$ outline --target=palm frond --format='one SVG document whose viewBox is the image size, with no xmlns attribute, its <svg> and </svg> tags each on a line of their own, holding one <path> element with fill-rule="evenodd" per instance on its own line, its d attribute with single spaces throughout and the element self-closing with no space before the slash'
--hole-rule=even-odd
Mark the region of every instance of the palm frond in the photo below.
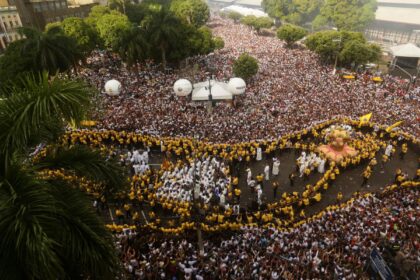
<svg viewBox="0 0 420 280">
<path fill-rule="evenodd" d="M 62 168 L 68 171 L 74 171 L 76 175 L 85 177 L 94 181 L 104 183 L 106 186 L 106 194 L 110 193 L 114 193 L 121 190 L 126 186 L 126 182 L 124 179 L 125 170 L 120 166 L 116 160 L 108 159 L 101 155 L 99 151 L 96 151 L 84 146 L 77 145 L 69 148 L 67 148 L 56 146 L 50 148 L 47 152 L 47 156 L 35 165 L 34 168 L 38 170 L 47 169 L 58 169 Z"/>
<path fill-rule="evenodd" d="M 38 279 L 55 279 L 64 272 L 62 268 L 61 261 L 57 253 L 57 247 L 61 246 L 53 239 L 48 234 L 48 228 L 52 228 L 54 224 L 60 222 L 56 218 L 57 209 L 53 197 L 49 194 L 45 185 L 16 165 L 12 163 L 6 172 L 2 172 L 0 179 L 0 249 L 0 264 L 0 279 L 16 279 L 15 277 L 8 278 L 9 274 L 18 272 L 19 278 L 23 279 L 27 278 Z"/>
<path fill-rule="evenodd" d="M 119 262 L 116 256 L 111 237 L 100 217 L 94 212 L 87 195 L 61 181 L 54 181 L 48 182 L 37 179 L 33 170 L 28 167 L 24 167 L 13 161 L 6 170 L 0 170 L 0 268 L 0 279 L 74 279 L 81 278 L 114 279 L 119 271 Z"/>
<path fill-rule="evenodd" d="M 103 220 L 94 212 L 86 195 L 79 190 L 65 187 L 65 182 L 56 181 L 51 188 L 54 198 L 64 210 L 59 218 L 62 222 L 63 227 L 59 237 L 60 243 L 65 245 L 61 252 L 64 258 L 72 261 L 66 268 L 66 274 L 70 276 L 76 274 L 78 275 L 83 274 L 85 279 L 89 276 L 96 279 L 115 279 L 115 275 L 120 271 L 119 261 L 115 253 L 111 235 L 104 226 Z"/>
<path fill-rule="evenodd" d="M 7 99 L 0 103 L 0 151 L 6 155 L 21 150 L 27 146 L 31 138 L 42 136 L 42 132 L 52 127 L 52 123 L 75 120 L 78 122 L 82 119 L 90 103 L 90 99 L 91 91 L 83 83 L 54 77 L 50 78 L 46 72 L 38 75 L 32 74 L 25 76 L 21 83 L 13 88 L 12 93 Z"/>
</svg>

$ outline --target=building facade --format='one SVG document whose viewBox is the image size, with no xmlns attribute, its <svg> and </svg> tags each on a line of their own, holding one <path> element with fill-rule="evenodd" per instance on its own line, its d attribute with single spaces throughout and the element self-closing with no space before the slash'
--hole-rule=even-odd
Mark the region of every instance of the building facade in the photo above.
<svg viewBox="0 0 420 280">
<path fill-rule="evenodd" d="M 412 43 L 420 45 L 420 0 L 377 0 L 378 7 L 375 16 L 375 21 L 365 30 L 365 34 L 368 39 L 374 41 L 381 43 L 384 47 L 399 44 Z"/>
<path fill-rule="evenodd" d="M 14 0 L 22 21 L 23 26 L 28 26 L 43 30 L 48 23 L 60 21 L 68 17 L 87 17 L 92 7 L 98 3 L 93 1 L 85 1 L 80 4 L 75 4 L 69 5 L 67 0 Z"/>
<path fill-rule="evenodd" d="M 22 22 L 15 6 L 11 6 L 6 0 L 0 0 L 0 53 L 6 49 L 7 45 L 14 41 L 18 40 L 22 37 L 18 34 L 17 29 L 22 26 Z"/>
</svg>

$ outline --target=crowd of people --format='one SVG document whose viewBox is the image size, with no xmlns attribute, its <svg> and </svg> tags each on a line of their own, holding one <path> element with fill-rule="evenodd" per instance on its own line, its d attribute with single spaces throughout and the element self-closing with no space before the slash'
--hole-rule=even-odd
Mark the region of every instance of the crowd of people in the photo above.
<svg viewBox="0 0 420 280">
<path fill-rule="evenodd" d="M 133 279 L 368 279 L 369 257 L 373 249 L 377 249 L 384 257 L 389 265 L 401 276 L 405 276 L 420 263 L 420 228 L 418 223 L 420 216 L 419 189 L 401 189 L 395 192 L 361 197 L 342 206 L 331 206 L 321 213 L 317 219 L 285 232 L 281 232 L 274 229 L 249 228 L 244 225 L 242 234 L 226 236 L 215 234 L 205 239 L 202 253 L 194 240 L 187 236 L 176 239 L 170 239 L 153 234 L 140 236 L 126 232 L 118 235 L 118 244 L 125 267 Z"/>
<path fill-rule="evenodd" d="M 225 47 L 213 53 L 187 59 L 187 69 L 174 71 L 169 69 L 162 71 L 159 65 L 150 60 L 128 70 L 117 55 L 104 51 L 96 51 L 87 59 L 88 66 L 80 71 L 79 75 L 102 92 L 106 81 L 117 78 L 122 84 L 122 93 L 118 96 L 100 95 L 97 109 L 92 116 L 98 123 L 98 134 L 111 129 L 110 135 L 128 147 L 134 138 L 140 142 L 136 135 L 126 135 L 124 131 L 159 137 L 188 137 L 215 143 L 235 143 L 239 145 L 196 149 L 204 155 L 193 158 L 189 157 L 195 151 L 181 140 L 173 147 L 167 142 L 161 142 L 161 151 L 183 156 L 188 159 L 156 172 L 150 166 L 149 154 L 152 144 L 144 145 L 143 150 L 132 149 L 121 154 L 121 162 L 133 170 L 129 200 L 123 207 L 133 221 L 138 221 L 140 214 L 130 212 L 132 205 L 147 202 L 153 208 L 155 202 L 162 205 L 162 209 L 181 214 L 182 221 L 188 221 L 190 207 L 196 198 L 206 205 L 216 198 L 220 213 L 205 217 L 222 229 L 224 213 L 240 218 L 238 178 L 226 160 L 250 162 L 250 156 L 260 162 L 263 156 L 271 153 L 271 146 L 259 144 L 299 131 L 311 127 L 338 116 L 356 118 L 371 112 L 376 123 L 388 125 L 404 120 L 401 129 L 417 137 L 420 133 L 419 89 L 413 86 L 409 89 L 406 81 L 387 75 L 383 75 L 383 82 L 374 82 L 372 73 L 362 71 L 356 79 L 347 80 L 332 72 L 332 67 L 323 63 L 316 54 L 301 47 L 288 49 L 282 41 L 274 37 L 260 36 L 250 28 L 215 16 L 210 23 L 214 34 L 224 39 Z M 199 248 L 189 230 L 173 230 L 178 237 L 161 236 L 159 231 L 139 233 L 127 227 L 116 235 L 117 243 L 126 271 L 134 279 L 366 279 L 370 254 L 376 247 L 399 274 L 406 275 L 420 260 L 419 193 L 418 187 L 379 194 L 361 195 L 342 206 L 329 206 L 314 219 L 302 219 L 289 230 L 280 230 L 265 223 L 263 227 L 251 227 L 252 221 L 247 223 L 248 215 L 231 223 L 241 228 L 239 233 L 221 231 L 205 237 L 204 248 Z M 210 115 L 206 112 L 206 104 L 192 102 L 190 97 L 177 97 L 173 91 L 173 83 L 180 78 L 187 78 L 194 82 L 204 81 L 211 76 L 218 80 L 227 81 L 232 75 L 232 62 L 244 51 L 257 58 L 260 67 L 257 75 L 248 81 L 245 94 L 235 97 L 234 103 L 218 102 Z M 308 192 L 302 201 L 306 205 L 310 198 L 320 201 L 322 195 L 316 190 L 328 188 L 328 180 L 334 180 L 340 169 L 331 167 L 326 160 L 315 153 L 315 143 L 294 143 L 285 140 L 275 143 L 272 149 L 288 147 L 303 151 L 297 162 L 297 167 L 301 177 L 316 170 L 323 176 Z M 247 184 L 260 207 L 263 203 L 262 185 L 281 172 L 279 158 L 271 157 L 263 172 L 253 176 L 251 168 L 247 169 Z M 344 160 L 340 166 L 344 168 L 368 158 L 373 160 L 380 146 L 372 144 L 366 148 L 368 136 L 353 143 L 363 154 L 351 159 Z M 81 131 L 78 140 L 71 136 L 71 141 L 92 140 Z M 390 157 L 394 147 L 390 144 L 385 149 L 384 155 Z M 124 222 L 124 211 L 117 209 L 117 216 Z M 286 194 L 285 201 L 296 198 Z M 156 181 L 150 180 L 150 174 L 156 175 Z M 274 198 L 278 189 L 273 184 Z M 282 210 L 292 212 L 284 204 Z M 240 146 L 248 140 L 248 146 Z M 145 138 L 144 143 L 153 141 Z"/>
<path fill-rule="evenodd" d="M 88 59 L 89 67 L 81 71 L 80 75 L 102 91 L 107 80 L 114 79 L 121 81 L 123 93 L 117 97 L 100 96 L 103 102 L 95 116 L 100 119 L 100 127 L 121 130 L 139 130 L 143 133 L 162 136 L 185 136 L 198 137 L 214 142 L 237 142 L 261 139 L 272 139 L 336 116 L 358 117 L 372 111 L 374 122 L 390 125 L 398 121 L 404 120 L 403 129 L 418 136 L 420 131 L 419 123 L 420 109 L 416 88 L 411 86 L 410 94 L 406 94 L 407 84 L 404 80 L 385 75 L 381 84 L 370 80 L 373 76 L 367 72 L 361 73 L 357 80 L 346 80 L 332 74 L 332 67 L 321 62 L 317 55 L 310 51 L 302 48 L 289 49 L 277 38 L 258 35 L 248 27 L 215 17 L 212 22 L 214 35 L 221 36 L 225 42 L 225 48 L 208 55 L 198 56 L 187 60 L 190 71 L 161 71 L 160 66 L 148 61 L 131 70 L 125 68 L 117 56 L 106 52 L 98 52 Z M 217 103 L 211 116 L 207 114 L 204 104 L 191 102 L 190 97 L 176 97 L 173 91 L 173 83 L 180 78 L 188 78 L 193 82 L 200 82 L 213 75 L 219 80 L 228 80 L 232 75 L 232 61 L 245 51 L 259 60 L 259 73 L 249 81 L 244 95 L 235 97 L 235 106 L 223 102 Z"/>
<path fill-rule="evenodd" d="M 218 161 L 215 157 L 212 158 L 208 157 L 207 158 L 199 159 L 189 165 L 177 166 L 172 170 L 164 171 L 160 179 L 163 185 L 157 190 L 156 194 L 158 198 L 161 197 L 168 198 L 182 202 L 192 202 L 195 197 L 208 205 L 213 196 L 217 198 L 222 206 L 224 206 L 226 202 L 226 198 L 228 194 L 228 188 L 231 182 L 231 177 L 227 176 L 229 167 L 223 162 Z M 190 188 L 195 185 L 195 188 Z"/>
</svg>

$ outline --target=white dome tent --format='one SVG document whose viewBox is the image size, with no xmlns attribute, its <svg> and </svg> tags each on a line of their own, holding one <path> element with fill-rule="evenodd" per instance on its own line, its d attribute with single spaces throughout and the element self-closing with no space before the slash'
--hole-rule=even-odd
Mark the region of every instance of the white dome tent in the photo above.
<svg viewBox="0 0 420 280">
<path fill-rule="evenodd" d="M 211 92 L 212 100 L 229 100 L 233 99 L 233 95 L 230 91 L 226 83 L 220 82 L 213 80 L 209 80 L 211 81 L 207 81 L 194 84 L 194 89 L 192 95 L 192 101 L 209 101 L 209 97 Z"/>
<path fill-rule="evenodd" d="M 176 95 L 182 97 L 188 96 L 192 91 L 193 88 L 191 82 L 186 79 L 178 79 L 174 84 L 173 88 Z"/>
<path fill-rule="evenodd" d="M 122 87 L 120 82 L 114 79 L 110 80 L 105 83 L 105 93 L 110 96 L 117 96 L 120 94 Z"/>
</svg>

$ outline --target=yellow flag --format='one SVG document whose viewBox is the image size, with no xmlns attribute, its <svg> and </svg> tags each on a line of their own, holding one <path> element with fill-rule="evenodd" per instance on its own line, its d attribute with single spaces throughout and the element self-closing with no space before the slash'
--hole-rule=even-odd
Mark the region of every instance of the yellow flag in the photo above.
<svg viewBox="0 0 420 280">
<path fill-rule="evenodd" d="M 393 128 L 394 128 L 401 125 L 403 122 L 404 121 L 399 121 L 390 126 L 386 128 L 386 132 L 391 132 Z"/>
<path fill-rule="evenodd" d="M 367 122 L 371 119 L 372 115 L 372 113 L 367 113 L 369 114 L 364 115 L 359 118 L 360 122 L 364 122 L 363 123 Z"/>
</svg>

